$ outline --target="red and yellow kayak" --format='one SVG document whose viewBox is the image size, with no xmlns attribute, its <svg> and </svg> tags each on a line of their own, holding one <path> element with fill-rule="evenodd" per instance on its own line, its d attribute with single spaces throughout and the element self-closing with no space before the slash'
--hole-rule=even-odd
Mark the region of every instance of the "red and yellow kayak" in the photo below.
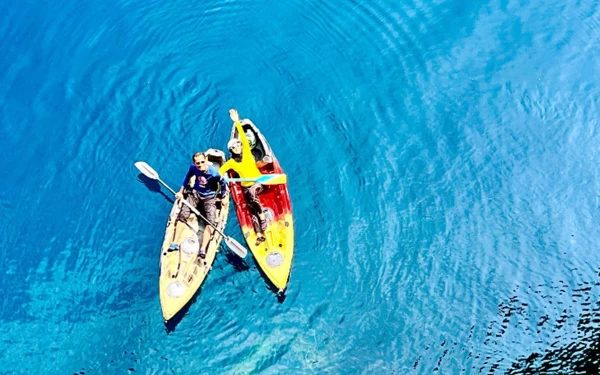
<svg viewBox="0 0 600 375">
<path fill-rule="evenodd" d="M 237 217 L 246 242 L 258 264 L 268 279 L 277 289 L 280 294 L 285 290 L 290 274 L 294 248 L 294 229 L 291 205 L 287 184 L 263 185 L 263 190 L 260 194 L 259 198 L 264 210 L 268 223 L 265 233 L 266 241 L 256 246 L 257 235 L 254 229 L 252 214 L 249 208 L 239 183 L 229 182 L 232 199 L 235 203 Z M 241 121 L 244 132 L 250 131 L 254 132 L 256 144 L 252 151 L 258 168 L 262 174 L 280 174 L 284 173 L 270 146 L 258 128 L 250 120 L 246 119 Z M 235 126 L 232 127 L 231 139 L 238 138 Z M 229 171 L 229 177 L 234 178 L 238 177 L 235 172 Z"/>
</svg>

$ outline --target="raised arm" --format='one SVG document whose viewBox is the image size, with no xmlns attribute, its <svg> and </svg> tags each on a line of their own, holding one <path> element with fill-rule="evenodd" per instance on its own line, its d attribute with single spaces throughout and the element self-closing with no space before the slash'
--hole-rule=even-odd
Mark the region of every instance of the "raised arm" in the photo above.
<svg viewBox="0 0 600 375">
<path fill-rule="evenodd" d="M 231 109 L 229 110 L 231 120 L 233 121 L 238 133 L 238 136 L 242 144 L 242 157 L 252 157 L 251 147 L 247 138 L 244 132 L 239 118 L 239 112 L 235 109 Z"/>
</svg>

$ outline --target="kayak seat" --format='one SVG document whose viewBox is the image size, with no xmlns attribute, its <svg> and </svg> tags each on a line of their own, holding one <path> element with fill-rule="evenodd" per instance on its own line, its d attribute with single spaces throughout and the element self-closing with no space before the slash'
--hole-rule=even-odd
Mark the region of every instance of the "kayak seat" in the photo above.
<svg viewBox="0 0 600 375">
<path fill-rule="evenodd" d="M 256 162 L 257 166 L 263 175 L 264 174 L 268 174 L 274 172 L 274 168 L 272 160 L 267 158 L 267 162 L 263 161 L 266 159 L 264 157 L 262 162 Z"/>
<path fill-rule="evenodd" d="M 251 125 L 247 124 L 243 124 L 242 127 L 245 133 L 246 132 L 251 131 L 254 135 L 256 139 L 256 143 L 252 149 L 252 153 L 254 158 L 257 163 L 262 161 L 263 158 L 265 154 L 265 150 L 260 137 L 258 133 L 253 129 Z"/>
<path fill-rule="evenodd" d="M 257 147 L 256 147 L 252 149 L 252 153 L 255 161 L 258 162 L 262 161 L 262 160 L 264 156 L 264 152 L 260 149 Z"/>
<path fill-rule="evenodd" d="M 226 159 L 225 160 L 225 155 L 222 151 L 213 149 L 210 149 L 205 152 L 205 154 L 209 163 L 213 165 L 218 169 L 221 165 L 225 163 Z"/>
</svg>

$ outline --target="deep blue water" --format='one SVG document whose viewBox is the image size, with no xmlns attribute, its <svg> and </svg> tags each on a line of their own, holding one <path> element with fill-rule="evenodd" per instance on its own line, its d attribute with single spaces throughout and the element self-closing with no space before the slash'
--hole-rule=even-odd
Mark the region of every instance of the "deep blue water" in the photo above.
<svg viewBox="0 0 600 375">
<path fill-rule="evenodd" d="M 598 129 L 599 108 L 600 4 L 596 1 L 335 0 L 241 1 L 16 1 L 0 0 L 0 176 L 1 249 L 0 374 L 166 374 L 355 374 L 504 373 L 526 363 L 535 371 L 549 363 L 563 371 L 574 363 L 593 363 L 587 352 L 598 333 L 599 206 Z M 173 332 L 165 331 L 158 296 L 158 257 L 170 204 L 166 197 L 142 184 L 132 163 L 145 159 L 172 187 L 180 183 L 193 152 L 211 147 L 225 148 L 231 125 L 227 110 L 233 106 L 263 130 L 288 175 L 296 229 L 295 257 L 286 299 L 279 303 L 250 259 L 247 270 L 240 270 L 221 252 L 198 297 Z M 226 232 L 242 241 L 236 217 L 232 213 Z"/>
</svg>

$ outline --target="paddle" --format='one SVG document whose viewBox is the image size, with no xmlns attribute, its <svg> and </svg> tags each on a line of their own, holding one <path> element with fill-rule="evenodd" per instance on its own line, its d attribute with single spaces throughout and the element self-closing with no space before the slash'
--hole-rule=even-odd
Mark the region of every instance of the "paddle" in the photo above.
<svg viewBox="0 0 600 375">
<path fill-rule="evenodd" d="M 287 175 L 283 174 L 266 174 L 258 177 L 252 178 L 225 178 L 226 182 L 256 182 L 264 185 L 287 184 Z"/>
<path fill-rule="evenodd" d="M 195 214 L 201 218 L 208 224 L 214 228 L 223 238 L 228 247 L 237 255 L 244 259 L 247 254 L 247 249 L 234 239 L 228 236 L 223 233 L 212 223 L 208 221 L 205 217 L 200 214 L 197 209 L 186 200 L 182 200 L 183 204 L 187 205 Z M 147 163 L 140 161 L 134 164 L 137 169 L 143 174 L 149 178 L 155 180 L 159 182 L 168 189 L 171 193 L 176 194 L 176 192 L 172 189 L 164 182 L 160 179 L 158 173 L 151 167 Z"/>
</svg>

